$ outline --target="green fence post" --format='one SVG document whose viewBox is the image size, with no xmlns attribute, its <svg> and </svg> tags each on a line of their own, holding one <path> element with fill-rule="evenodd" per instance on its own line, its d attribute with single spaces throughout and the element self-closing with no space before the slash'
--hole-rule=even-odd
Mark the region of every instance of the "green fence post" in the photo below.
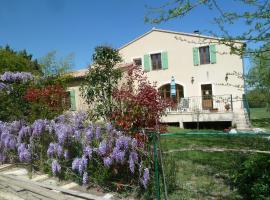
<svg viewBox="0 0 270 200">
<path fill-rule="evenodd" d="M 154 145 L 153 154 L 154 152 L 154 163 L 155 177 L 156 193 L 157 199 L 159 200 L 161 199 L 160 194 L 160 188 L 159 177 L 158 166 L 157 151 L 157 137 L 155 133 L 152 133 Z"/>
</svg>

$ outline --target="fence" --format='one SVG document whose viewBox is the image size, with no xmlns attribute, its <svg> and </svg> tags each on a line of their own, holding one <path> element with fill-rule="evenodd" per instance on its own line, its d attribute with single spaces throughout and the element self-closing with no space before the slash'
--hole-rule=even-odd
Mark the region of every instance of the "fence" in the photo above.
<svg viewBox="0 0 270 200">
<path fill-rule="evenodd" d="M 259 139 L 256 135 L 250 133 L 232 134 L 232 135 L 214 131 L 203 131 L 198 132 L 190 130 L 185 130 L 184 132 L 178 133 L 169 133 L 165 134 L 151 133 L 152 140 L 153 162 L 153 174 L 155 199 L 175 200 L 182 199 L 208 199 L 214 197 L 207 193 L 207 192 L 211 191 L 216 194 L 222 195 L 230 190 L 230 185 L 223 184 L 223 182 L 218 182 L 219 178 L 221 180 L 224 174 L 224 181 L 229 170 L 234 170 L 240 163 L 242 158 L 249 155 L 249 150 L 242 147 L 254 146 L 253 153 L 265 153 L 261 149 L 265 150 L 267 156 L 269 153 L 269 142 L 261 137 L 269 137 L 270 133 L 261 134 Z M 228 196 L 214 196 L 219 199 L 233 199 L 235 194 L 234 194 L 232 189 Z M 195 181 L 196 181 L 195 186 L 188 185 Z M 194 197 L 190 197 L 195 194 L 199 196 Z M 191 186 L 185 190 L 185 187 Z M 193 194 L 190 196 L 190 190 Z M 180 171 L 176 171 L 180 168 Z"/>
<path fill-rule="evenodd" d="M 233 111 L 233 100 L 232 95 L 207 95 L 203 96 L 198 96 L 181 98 L 180 103 L 168 109 L 167 112 L 222 112 Z"/>
</svg>

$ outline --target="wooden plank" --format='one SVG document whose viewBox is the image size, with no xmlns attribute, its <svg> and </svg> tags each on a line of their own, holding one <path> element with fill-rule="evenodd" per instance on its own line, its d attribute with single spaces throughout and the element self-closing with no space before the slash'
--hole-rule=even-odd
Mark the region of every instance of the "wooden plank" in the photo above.
<svg viewBox="0 0 270 200">
<path fill-rule="evenodd" d="M 45 197 L 55 200 L 59 200 L 72 199 L 70 198 L 65 198 L 61 195 L 56 195 L 49 190 L 47 190 L 35 184 L 32 184 L 35 182 L 28 182 L 25 180 L 23 180 L 11 177 L 7 175 L 1 175 L 0 178 L 1 181 L 5 182 L 9 185 L 15 185 L 21 187 L 22 187 L 25 189 L 38 194 Z"/>
<path fill-rule="evenodd" d="M 65 194 L 82 198 L 89 200 L 104 200 L 104 198 L 102 197 L 97 196 L 92 194 L 86 193 L 84 193 L 80 191 L 71 190 L 62 188 L 60 187 L 43 184 L 44 183 L 35 182 L 27 180 L 22 180 L 15 177 L 11 177 L 8 175 L 0 175 L 0 180 L 3 178 L 7 178 L 14 181 L 18 181 L 22 183 L 22 184 L 29 185 L 35 185 L 35 187 L 39 186 L 39 187 L 48 189 L 53 190 L 59 191 Z M 54 196 L 53 200 L 54 199 L 56 199 Z M 59 200 L 59 198 L 57 198 L 57 200 Z M 52 191 L 51 193 L 53 194 Z"/>
<path fill-rule="evenodd" d="M 33 181 L 41 181 L 47 179 L 48 179 L 48 175 L 46 174 L 42 175 L 39 175 L 34 178 L 30 179 Z"/>
<path fill-rule="evenodd" d="M 24 199 L 12 193 L 0 191 L 0 199 L 3 200 L 27 200 L 25 199 Z"/>
<path fill-rule="evenodd" d="M 4 164 L 0 165 L 0 171 L 1 171 L 5 170 L 14 166 L 15 165 L 9 164 Z"/>
</svg>

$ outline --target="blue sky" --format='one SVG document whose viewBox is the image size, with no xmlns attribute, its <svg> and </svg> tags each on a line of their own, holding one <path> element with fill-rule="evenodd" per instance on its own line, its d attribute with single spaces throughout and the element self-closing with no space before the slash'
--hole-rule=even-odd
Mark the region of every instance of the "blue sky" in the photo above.
<svg viewBox="0 0 270 200">
<path fill-rule="evenodd" d="M 158 25 L 147 24 L 143 21 L 147 10 L 145 6 L 149 5 L 153 6 L 163 4 L 165 0 L 103 0 L 0 0 L 0 47 L 8 44 L 13 48 L 17 50 L 25 49 L 36 58 L 40 58 L 50 51 L 57 50 L 59 58 L 74 52 L 74 69 L 84 68 L 91 63 L 91 56 L 95 46 L 102 44 L 108 44 L 116 48 L 119 47 L 154 27 L 184 32 L 192 32 L 198 29 L 202 31 L 207 29 L 218 32 L 218 28 L 212 24 L 212 17 L 216 14 L 204 8 L 197 9 L 183 19 L 177 19 Z M 237 31 L 244 27 L 240 24 L 236 24 L 232 32 L 237 35 Z M 224 7 L 229 7 L 234 6 L 226 1 L 221 1 Z"/>
</svg>

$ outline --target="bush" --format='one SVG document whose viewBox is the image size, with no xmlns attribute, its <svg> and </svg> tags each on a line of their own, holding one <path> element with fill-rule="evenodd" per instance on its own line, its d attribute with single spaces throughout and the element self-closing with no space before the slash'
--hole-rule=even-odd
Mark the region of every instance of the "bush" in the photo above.
<svg viewBox="0 0 270 200">
<path fill-rule="evenodd" d="M 270 199 L 270 156 L 268 155 L 251 155 L 248 159 L 244 161 L 240 167 L 235 171 L 233 175 L 233 179 L 234 185 L 238 188 L 239 192 L 243 197 L 245 199 L 250 200 L 248 199 L 263 200 Z"/>
<path fill-rule="evenodd" d="M 141 143 L 134 138 L 124 135 L 126 133 L 118 131 L 109 123 L 105 128 L 88 122 L 87 117 L 85 113 L 67 113 L 66 115 L 62 115 L 52 120 L 37 119 L 31 124 L 20 121 L 15 121 L 11 123 L 0 122 L 0 162 L 19 162 L 28 163 L 33 166 L 38 170 L 42 170 L 60 178 L 71 178 L 86 184 L 89 180 L 93 183 L 115 189 L 118 191 L 123 189 L 136 187 L 142 190 L 148 189 L 151 181 L 151 157 L 149 152 L 147 152 L 146 145 Z"/>
</svg>

